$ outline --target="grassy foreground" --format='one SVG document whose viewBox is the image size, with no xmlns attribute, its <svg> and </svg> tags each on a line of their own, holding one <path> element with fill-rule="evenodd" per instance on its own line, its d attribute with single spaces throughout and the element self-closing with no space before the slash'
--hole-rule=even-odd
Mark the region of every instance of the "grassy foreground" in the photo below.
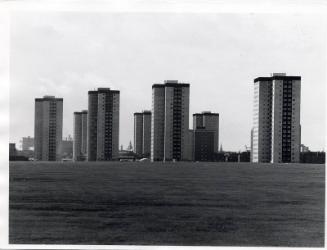
<svg viewBox="0 0 327 250">
<path fill-rule="evenodd" d="M 284 165 L 237 163 L 128 163 L 111 162 L 95 163 L 50 163 L 10 162 L 9 244 L 95 244 L 118 245 L 197 245 L 232 246 L 324 246 L 324 215 L 325 165 L 291 164 Z"/>
</svg>

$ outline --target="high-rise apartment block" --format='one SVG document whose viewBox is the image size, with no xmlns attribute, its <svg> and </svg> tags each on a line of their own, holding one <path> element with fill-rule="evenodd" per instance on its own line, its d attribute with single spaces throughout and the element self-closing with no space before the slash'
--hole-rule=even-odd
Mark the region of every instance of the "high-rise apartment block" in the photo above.
<svg viewBox="0 0 327 250">
<path fill-rule="evenodd" d="M 144 112 L 140 112 L 134 113 L 134 151 L 137 155 L 145 157 L 149 157 L 150 156 L 151 148 L 151 111 L 142 111 Z"/>
<path fill-rule="evenodd" d="M 212 161 L 214 158 L 214 153 L 218 153 L 219 133 L 219 113 L 212 113 L 209 111 L 205 111 L 201 113 L 197 113 L 193 114 L 193 156 L 195 161 Z"/>
<path fill-rule="evenodd" d="M 251 133 L 252 140 L 251 145 L 252 149 L 251 158 L 253 162 L 268 162 L 277 163 L 300 162 L 300 156 L 301 135 L 300 126 L 300 104 L 301 76 L 288 76 L 284 73 L 275 73 L 268 77 L 259 77 L 254 80 L 254 106 L 253 127 Z"/>
<path fill-rule="evenodd" d="M 9 143 L 9 157 L 13 157 L 17 155 L 17 153 L 16 144 L 14 143 Z"/>
<path fill-rule="evenodd" d="M 53 96 L 45 96 L 42 98 L 35 98 L 35 118 L 34 141 L 34 160 L 51 161 L 57 161 L 61 160 L 62 135 L 63 113 L 63 98 L 56 98 Z"/>
<path fill-rule="evenodd" d="M 73 160 L 76 161 L 81 161 L 86 159 L 87 153 L 87 110 L 84 110 L 80 112 L 74 112 L 74 130 L 73 151 Z"/>
<path fill-rule="evenodd" d="M 161 84 L 153 84 L 152 89 L 152 106 L 151 139 L 151 160 L 154 161 L 187 160 L 191 160 L 189 145 L 189 107 L 190 85 L 186 83 L 178 83 L 178 81 L 172 80 L 168 80 Z"/>
<path fill-rule="evenodd" d="M 63 139 L 62 142 L 62 154 L 63 160 L 72 159 L 73 159 L 73 140 L 71 136 L 69 134 L 69 136 Z"/>
<path fill-rule="evenodd" d="M 199 128 L 204 129 L 208 131 L 213 131 L 214 133 L 213 144 L 214 142 L 213 148 L 215 153 L 219 152 L 218 151 L 219 139 L 219 114 L 217 113 L 212 113 L 209 111 L 203 111 L 205 112 L 193 114 L 193 129 L 195 130 Z"/>
<path fill-rule="evenodd" d="M 194 160 L 197 161 L 213 161 L 214 159 L 214 145 L 215 131 L 211 130 L 208 130 L 203 127 L 199 127 L 193 131 L 194 140 L 193 145 L 193 152 Z"/>
<path fill-rule="evenodd" d="M 119 120 L 120 92 L 117 90 L 111 90 L 108 88 L 98 88 L 98 90 L 88 92 L 88 105 L 87 128 L 87 159 L 90 161 L 102 161 L 116 159 L 118 158 L 119 142 Z"/>
</svg>

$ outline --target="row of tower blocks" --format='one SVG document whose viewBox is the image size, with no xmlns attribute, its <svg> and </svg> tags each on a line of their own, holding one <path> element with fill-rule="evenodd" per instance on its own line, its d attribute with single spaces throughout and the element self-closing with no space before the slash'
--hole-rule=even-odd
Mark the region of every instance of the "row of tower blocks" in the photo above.
<svg viewBox="0 0 327 250">
<path fill-rule="evenodd" d="M 219 137 L 219 114 L 208 111 L 193 114 L 193 129 L 189 129 L 190 84 L 167 79 L 163 84 L 152 84 L 152 110 L 134 113 L 134 151 L 138 156 L 149 158 L 153 161 L 208 161 L 213 160 L 213 155 L 218 153 Z M 299 162 L 301 138 L 300 115 L 300 98 L 301 76 L 288 76 L 284 73 L 274 73 L 269 77 L 259 77 L 254 80 L 254 94 L 253 127 L 251 131 L 251 162 Z M 74 112 L 74 130 L 73 157 L 75 161 L 105 161 L 119 159 L 119 125 L 120 91 L 107 88 L 99 88 L 88 92 L 88 110 Z M 61 151 L 63 112 L 63 99 L 49 96 L 42 98 L 35 98 L 35 160 L 41 160 L 48 161 L 61 160 Z"/>
<path fill-rule="evenodd" d="M 189 122 L 190 84 L 170 80 L 163 83 L 165 84 L 154 84 L 152 87 L 152 111 L 145 111 L 138 113 L 134 113 L 134 146 L 135 153 L 144 157 L 150 157 L 152 161 L 171 161 L 175 160 L 179 161 L 200 160 L 212 160 L 213 153 L 218 151 L 219 113 L 204 112 L 200 114 L 193 114 L 193 129 L 189 130 Z"/>
</svg>

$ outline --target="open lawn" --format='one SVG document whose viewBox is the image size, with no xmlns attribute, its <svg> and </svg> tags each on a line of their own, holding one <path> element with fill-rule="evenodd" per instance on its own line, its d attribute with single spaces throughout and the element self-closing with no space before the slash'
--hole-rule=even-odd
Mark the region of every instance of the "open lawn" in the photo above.
<svg viewBox="0 0 327 250">
<path fill-rule="evenodd" d="M 118 245 L 200 245 L 227 246 L 324 246 L 324 215 L 325 165 L 293 164 L 274 165 L 270 164 L 224 163 L 144 163 L 137 162 L 56 163 L 10 162 L 10 182 L 9 243 L 14 244 L 95 244 Z"/>
</svg>

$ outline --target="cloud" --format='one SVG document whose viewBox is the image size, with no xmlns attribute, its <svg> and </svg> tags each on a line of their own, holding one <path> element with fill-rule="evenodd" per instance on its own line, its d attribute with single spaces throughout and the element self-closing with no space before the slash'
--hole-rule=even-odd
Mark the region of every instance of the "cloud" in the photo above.
<svg viewBox="0 0 327 250">
<path fill-rule="evenodd" d="M 120 144 L 127 145 L 133 137 L 133 112 L 151 108 L 151 84 L 169 79 L 176 79 L 191 83 L 191 113 L 209 109 L 221 114 L 221 138 L 225 149 L 237 150 L 245 144 L 249 145 L 252 116 L 252 97 L 253 78 L 260 76 L 265 76 L 272 72 L 284 72 L 302 76 L 302 141 L 312 147 L 322 148 L 324 144 L 324 117 L 325 105 L 326 29 L 325 19 L 318 15 L 268 14 L 231 14 L 115 13 L 69 12 L 33 12 L 29 13 L 15 13 L 12 18 L 11 27 L 11 139 L 17 141 L 21 136 L 33 135 L 34 98 L 49 94 L 64 97 L 64 136 L 72 133 L 72 112 L 87 108 L 87 91 L 101 86 L 121 90 L 121 125 Z M 23 118 L 26 124 L 24 130 L 19 130 L 19 118 Z"/>
</svg>

